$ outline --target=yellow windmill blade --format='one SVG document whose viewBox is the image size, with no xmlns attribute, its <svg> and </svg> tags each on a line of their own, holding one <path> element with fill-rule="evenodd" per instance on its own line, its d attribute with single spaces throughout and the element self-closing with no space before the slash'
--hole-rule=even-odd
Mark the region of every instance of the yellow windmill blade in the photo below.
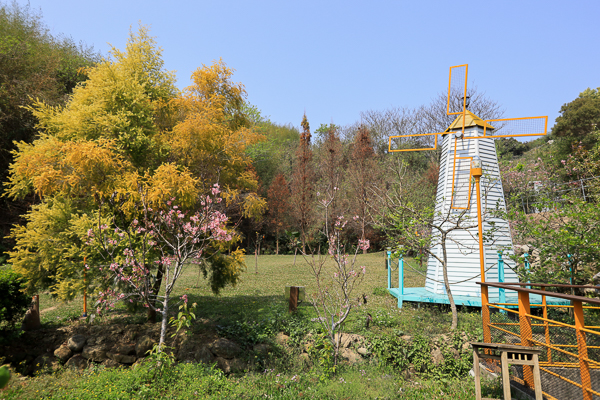
<svg viewBox="0 0 600 400">
<path fill-rule="evenodd" d="M 447 115 L 457 115 L 461 114 L 464 115 L 466 109 L 467 93 L 467 86 L 468 64 L 467 64 L 450 67 L 447 103 Z M 453 102 L 452 99 L 455 96 L 462 100 L 461 102 Z"/>
<path fill-rule="evenodd" d="M 495 119 L 485 120 L 486 125 L 484 128 L 484 138 L 501 138 L 516 137 L 539 136 L 543 136 L 547 135 L 548 116 L 539 116 L 537 117 L 532 117 L 505 119 Z M 488 125 L 491 125 L 488 130 Z"/>
<path fill-rule="evenodd" d="M 438 136 L 443 133 L 425 133 L 423 134 L 399 135 L 389 137 L 388 151 L 391 152 L 419 151 L 432 150 L 437 150 Z M 392 143 L 394 139 L 400 139 L 400 146 L 421 146 L 417 147 L 392 148 Z M 427 140 L 427 136 L 434 136 L 434 142 L 432 148 L 430 143 L 431 139 Z M 402 140 L 406 138 L 411 138 L 407 140 Z"/>
</svg>

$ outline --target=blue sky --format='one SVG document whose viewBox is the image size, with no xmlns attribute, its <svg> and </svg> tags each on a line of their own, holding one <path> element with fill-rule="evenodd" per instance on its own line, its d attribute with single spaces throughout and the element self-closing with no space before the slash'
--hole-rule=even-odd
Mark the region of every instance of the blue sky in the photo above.
<svg viewBox="0 0 600 400">
<path fill-rule="evenodd" d="M 245 84 L 249 101 L 275 122 L 298 126 L 305 111 L 313 129 L 325 122 L 346 125 L 359 121 L 361 111 L 386 109 L 392 107 L 416 107 L 425 104 L 447 88 L 448 70 L 451 65 L 469 64 L 468 85 L 475 85 L 506 110 L 505 117 L 548 116 L 552 126 L 562 105 L 572 100 L 586 87 L 600 87 L 600 30 L 598 24 L 600 1 L 511 1 L 311 1 L 268 1 L 100 0 L 18 0 L 19 4 L 41 11 L 45 22 L 54 34 L 64 34 L 94 47 L 106 56 L 111 45 L 123 49 L 130 27 L 137 28 L 139 22 L 148 26 L 164 51 L 163 56 L 167 69 L 177 71 L 178 87 L 189 86 L 191 71 L 220 57 L 235 70 L 234 80 Z"/>
</svg>

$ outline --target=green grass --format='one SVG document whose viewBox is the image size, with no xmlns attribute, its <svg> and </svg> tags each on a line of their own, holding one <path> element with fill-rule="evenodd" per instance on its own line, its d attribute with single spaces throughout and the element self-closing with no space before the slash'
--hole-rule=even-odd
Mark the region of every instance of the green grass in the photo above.
<svg viewBox="0 0 600 400">
<path fill-rule="evenodd" d="M 283 373 L 269 370 L 261 373 L 248 373 L 243 375 L 226 377 L 222 372 L 203 365 L 179 364 L 157 379 L 148 368 L 107 370 L 96 369 L 81 374 L 65 370 L 53 375 L 45 375 L 31 379 L 24 385 L 12 383 L 8 390 L 2 393 L 3 399 L 90 399 L 175 399 L 300 399 L 402 399 L 413 400 L 446 399 L 461 400 L 474 399 L 474 385 L 471 379 L 447 379 L 443 381 L 427 379 L 416 379 L 409 381 L 395 374 L 371 368 L 346 368 L 331 379 L 322 381 L 312 373 L 299 374 Z M 496 383 L 483 380 L 482 388 L 484 396 L 501 396 L 501 391 Z"/>
<path fill-rule="evenodd" d="M 1 394 L 7 399 L 78 398 L 86 399 L 103 398 L 135 399 L 154 398 L 234 398 L 248 399 L 259 398 L 290 399 L 303 398 L 326 399 L 330 398 L 471 399 L 475 395 L 472 379 L 449 377 L 459 368 L 464 373 L 466 363 L 457 367 L 450 364 L 408 381 L 403 371 L 372 358 L 357 366 L 343 366 L 332 376 L 317 365 L 308 366 L 298 363 L 299 346 L 305 333 L 318 333 L 318 325 L 310 320 L 317 315 L 308 301 L 301 303 L 297 315 L 289 315 L 283 294 L 286 285 L 305 286 L 307 301 L 315 291 L 315 283 L 306 260 L 299 255 L 294 265 L 294 256 L 265 255 L 258 258 L 258 273 L 255 272 L 254 256 L 247 257 L 248 267 L 237 286 L 225 288 L 215 297 L 209 286 L 191 265 L 178 281 L 175 297 L 187 294 L 191 302 L 198 303 L 197 318 L 191 329 L 192 333 L 216 328 L 221 335 L 233 337 L 248 350 L 253 343 L 272 341 L 277 332 L 284 332 L 291 336 L 292 349 L 277 348 L 272 358 L 263 360 L 244 374 L 226 376 L 203 365 L 179 365 L 158 380 L 150 379 L 146 369 L 104 370 L 100 368 L 80 374 L 64 370 L 52 375 L 42 375 L 21 383 L 13 381 L 9 389 Z M 353 310 L 346 323 L 346 331 L 361 334 L 384 349 L 396 346 L 402 335 L 424 338 L 449 332 L 451 317 L 449 310 L 446 306 L 421 306 L 405 303 L 402 309 L 397 309 L 397 300 L 387 293 L 387 274 L 383 252 L 357 256 L 357 266 L 363 265 L 368 269 L 365 278 L 352 296 L 367 295 L 367 304 Z M 46 328 L 75 322 L 82 313 L 82 297 L 68 303 L 58 301 L 43 293 L 40 300 L 42 323 Z M 475 338 L 481 334 L 480 313 L 463 310 L 459 316 L 459 331 L 465 331 Z M 123 306 L 104 316 L 94 323 L 133 322 L 144 323 L 145 313 L 128 313 Z M 405 270 L 405 286 L 423 286 L 425 267 L 416 267 L 420 274 L 409 268 Z M 494 393 L 498 388 L 492 383 L 485 385 L 484 393 Z M 373 318 L 368 330 L 365 323 L 367 315 Z M 392 271 L 392 282 L 397 282 L 397 271 Z"/>
</svg>

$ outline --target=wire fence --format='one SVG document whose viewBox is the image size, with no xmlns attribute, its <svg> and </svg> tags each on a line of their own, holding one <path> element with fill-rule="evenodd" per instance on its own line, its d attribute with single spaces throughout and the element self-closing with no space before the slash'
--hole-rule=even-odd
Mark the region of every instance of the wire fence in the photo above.
<svg viewBox="0 0 600 400">
<path fill-rule="evenodd" d="M 512 299 L 519 299 L 515 302 L 483 304 L 484 343 L 502 343 L 527 346 L 537 346 L 543 349 L 539 360 L 543 395 L 548 399 L 571 399 L 600 400 L 600 300 L 597 293 L 599 287 L 574 285 L 552 285 L 529 283 L 527 287 L 516 284 L 482 283 L 483 286 L 497 287 L 507 291 L 512 291 Z M 514 385 L 526 391 L 533 387 L 532 369 L 528 366 L 512 365 L 509 375 Z M 558 289 L 565 289 L 573 287 L 593 293 L 596 298 L 562 294 L 547 291 Z M 572 304 L 555 305 L 546 300 L 549 297 L 567 300 Z M 495 372 L 501 372 L 499 364 L 491 360 L 486 363 L 487 368 Z"/>
<path fill-rule="evenodd" d="M 540 181 L 533 182 L 531 190 L 521 196 L 521 204 L 523 211 L 528 214 L 550 211 L 544 206 L 540 206 L 540 198 L 543 196 L 549 196 L 557 206 L 564 202 L 566 196 L 579 198 L 587 202 L 597 202 L 600 186 L 599 176 L 585 178 L 563 183 L 544 183 Z"/>
</svg>

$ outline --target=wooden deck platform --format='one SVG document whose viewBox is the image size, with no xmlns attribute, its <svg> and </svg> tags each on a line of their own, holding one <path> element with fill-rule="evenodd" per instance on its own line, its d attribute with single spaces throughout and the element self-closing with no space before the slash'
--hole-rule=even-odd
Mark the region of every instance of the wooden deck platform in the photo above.
<svg viewBox="0 0 600 400">
<path fill-rule="evenodd" d="M 438 304 L 449 304 L 448 297 L 444 294 L 436 294 L 428 291 L 423 287 L 405 287 L 402 295 L 399 288 L 388 288 L 388 292 L 398 299 L 398 307 L 402 308 L 403 302 L 407 301 L 410 302 Z M 456 305 L 477 307 L 481 307 L 481 298 L 478 296 L 464 296 L 454 295 L 453 297 Z M 558 305 L 567 305 L 570 303 L 566 300 L 547 296 L 546 298 L 547 304 Z M 506 303 L 517 303 L 517 294 L 516 293 L 506 293 Z M 530 305 L 541 304 L 542 300 L 540 295 L 530 295 Z M 491 303 L 497 303 L 498 299 L 490 298 Z M 512 308 L 517 306 L 507 306 L 507 308 Z"/>
</svg>

